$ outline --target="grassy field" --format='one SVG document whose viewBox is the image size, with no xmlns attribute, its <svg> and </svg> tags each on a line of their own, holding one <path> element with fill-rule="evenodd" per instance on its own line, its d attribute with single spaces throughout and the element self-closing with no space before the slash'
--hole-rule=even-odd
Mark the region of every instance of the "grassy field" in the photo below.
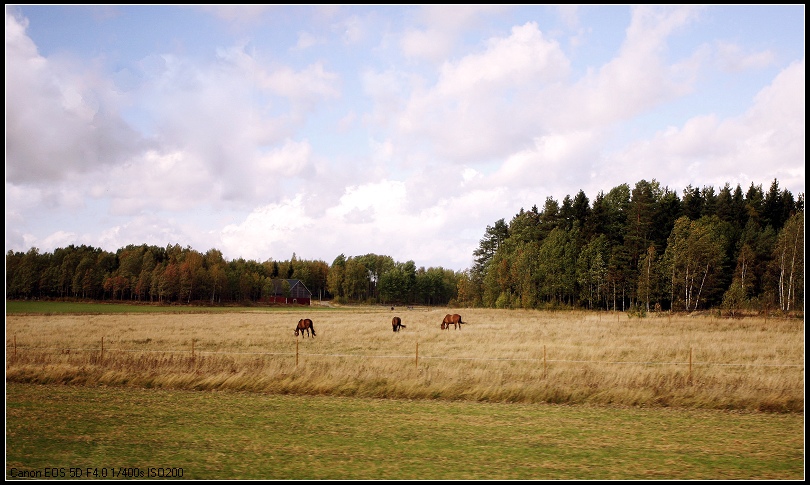
<svg viewBox="0 0 810 485">
<path fill-rule="evenodd" d="M 632 408 L 486 403 L 272 395 L 255 393 L 14 384 L 6 388 L 6 478 L 62 473 L 64 478 L 159 478 L 158 473 L 181 479 L 483 480 L 586 479 L 681 479 L 802 480 L 804 476 L 803 415 L 653 408 Z"/>
<path fill-rule="evenodd" d="M 16 308 L 6 305 L 6 477 L 40 473 L 49 468 L 69 470 L 113 468 L 148 475 L 150 468 L 183 469 L 183 478 L 352 479 L 802 479 L 804 475 L 804 321 L 797 319 L 718 319 L 711 316 L 663 316 L 629 320 L 625 314 L 425 308 L 250 308 L 220 311 L 156 312 L 138 306 L 125 312 L 68 311 L 62 306 Z M 317 337 L 294 337 L 294 325 L 302 317 L 313 318 Z M 447 312 L 462 314 L 466 325 L 441 331 L 440 323 Z M 406 329 L 392 333 L 391 317 L 401 316 Z"/>
<path fill-rule="evenodd" d="M 457 309 L 467 323 L 459 329 L 440 330 L 446 309 L 427 308 L 392 312 L 390 308 L 363 307 L 345 310 L 292 309 L 225 313 L 11 314 L 6 316 L 6 382 L 125 386 L 173 389 L 254 391 L 264 393 L 410 399 L 465 400 L 479 402 L 503 402 L 656 406 L 802 413 L 804 409 L 804 323 L 796 319 L 767 319 L 719 320 L 712 317 L 687 316 L 629 319 L 623 314 Z M 299 318 L 312 316 L 317 338 L 294 337 L 293 330 Z M 392 333 L 391 317 L 401 315 L 405 329 Z"/>
</svg>

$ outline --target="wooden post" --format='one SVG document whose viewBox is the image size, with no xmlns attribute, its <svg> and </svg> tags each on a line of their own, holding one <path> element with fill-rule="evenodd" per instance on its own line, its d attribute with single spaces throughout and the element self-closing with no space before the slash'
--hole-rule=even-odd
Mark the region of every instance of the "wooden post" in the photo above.
<svg viewBox="0 0 810 485">
<path fill-rule="evenodd" d="M 296 367 L 298 366 L 299 360 L 299 346 L 298 339 L 296 339 Z"/>
<path fill-rule="evenodd" d="M 689 361 L 689 367 L 688 380 L 688 384 L 691 385 L 692 383 L 692 349 L 690 346 Z"/>
<path fill-rule="evenodd" d="M 415 368 L 418 369 L 418 342 L 416 342 L 416 346 L 415 363 Z"/>
<path fill-rule="evenodd" d="M 546 359 L 546 345 L 543 346 L 544 351 L 543 358 L 543 370 L 544 368 L 543 376 L 545 379 L 546 375 L 546 366 L 547 368 Z"/>
<path fill-rule="evenodd" d="M 101 356 L 100 361 L 103 361 L 104 345 L 104 338 L 102 335 L 101 342 Z"/>
</svg>

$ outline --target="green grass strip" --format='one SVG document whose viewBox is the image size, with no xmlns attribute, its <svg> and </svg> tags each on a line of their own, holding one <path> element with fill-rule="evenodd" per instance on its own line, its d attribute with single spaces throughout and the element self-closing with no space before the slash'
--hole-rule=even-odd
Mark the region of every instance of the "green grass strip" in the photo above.
<svg viewBox="0 0 810 485">
<path fill-rule="evenodd" d="M 204 392 L 149 389 L 6 384 L 6 478 L 35 477 L 57 474 L 57 478 L 162 478 L 203 479 L 461 480 L 686 479 L 802 480 L 804 476 L 804 417 L 800 414 L 736 413 L 721 411 L 415 401 L 271 395 L 231 392 Z"/>
</svg>

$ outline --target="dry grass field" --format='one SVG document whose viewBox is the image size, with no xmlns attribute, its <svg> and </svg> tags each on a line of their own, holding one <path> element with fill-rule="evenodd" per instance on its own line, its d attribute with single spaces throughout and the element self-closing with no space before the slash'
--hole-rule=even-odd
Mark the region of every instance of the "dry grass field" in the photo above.
<svg viewBox="0 0 810 485">
<path fill-rule="evenodd" d="M 588 404 L 651 407 L 674 407 L 800 413 L 804 411 L 804 323 L 802 319 L 749 318 L 732 320 L 706 316 L 653 316 L 641 319 L 613 313 L 473 309 L 352 307 L 327 310 L 306 308 L 232 313 L 73 315 L 6 315 L 6 382 L 176 389 L 249 391 L 260 393 L 493 402 Z M 312 338 L 293 335 L 297 321 L 311 317 L 317 336 Z M 459 328 L 439 329 L 446 313 L 460 313 L 466 323 Z M 404 330 L 392 332 L 391 317 L 401 316 Z"/>
</svg>

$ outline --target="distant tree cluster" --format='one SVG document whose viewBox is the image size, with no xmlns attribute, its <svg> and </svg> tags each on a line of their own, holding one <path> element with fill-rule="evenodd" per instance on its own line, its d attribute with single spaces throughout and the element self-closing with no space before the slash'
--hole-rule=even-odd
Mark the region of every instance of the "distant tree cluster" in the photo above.
<svg viewBox="0 0 810 485">
<path fill-rule="evenodd" d="M 342 253 L 334 261 L 330 269 L 327 284 L 328 291 L 341 302 L 360 301 L 372 303 L 394 303 L 407 304 L 414 303 L 426 305 L 446 305 L 457 297 L 457 281 L 460 273 L 440 267 L 418 268 L 412 259 L 404 263 L 396 262 L 389 256 L 371 254 L 347 258 Z"/>
<path fill-rule="evenodd" d="M 290 260 L 281 262 L 269 261 L 262 263 L 241 259 L 226 261 L 219 250 L 212 249 L 203 254 L 188 247 L 182 248 L 177 244 L 164 247 L 143 245 L 130 245 L 113 253 L 89 246 L 71 246 L 42 254 L 34 247 L 26 253 L 8 251 L 6 259 L 6 296 L 13 299 L 48 298 L 64 298 L 102 300 L 120 300 L 165 303 L 178 303 L 206 302 L 212 304 L 256 302 L 272 294 L 275 279 L 299 279 L 316 295 L 325 291 L 329 268 L 326 262 L 299 260 L 294 253 Z"/>
<path fill-rule="evenodd" d="M 8 251 L 6 258 L 6 297 L 10 299 L 53 298 L 220 304 L 258 302 L 272 295 L 276 279 L 300 279 L 317 298 L 347 302 L 441 305 L 453 304 L 503 308 L 588 308 L 646 313 L 654 309 L 685 311 L 721 307 L 731 311 L 768 308 L 788 311 L 804 309 L 804 194 L 795 197 L 774 180 L 767 194 L 753 182 L 746 193 L 727 184 L 722 189 L 686 187 L 681 196 L 656 182 L 640 180 L 632 190 L 626 183 L 598 194 L 592 204 L 582 190 L 560 203 L 548 196 L 542 209 L 520 210 L 507 225 L 503 218 L 488 226 L 474 254 L 474 266 L 460 273 L 440 267 L 418 268 L 413 261 L 397 262 L 387 255 L 337 256 L 330 267 L 325 261 L 298 259 L 295 254 L 288 261 L 225 260 L 219 250 L 211 249 L 204 254 L 187 247 L 128 246 L 113 253 L 88 246 L 72 246 L 41 255 L 35 247 L 25 253 Z"/>
<path fill-rule="evenodd" d="M 456 295 L 456 273 L 442 268 L 417 269 L 414 262 L 397 263 L 389 256 L 368 255 L 348 258 L 341 254 L 330 267 L 326 262 L 318 260 L 300 260 L 294 253 L 290 260 L 259 262 L 241 259 L 226 261 L 219 250 L 212 249 L 203 254 L 188 247 L 182 248 L 177 244 L 164 247 L 143 245 L 130 245 L 113 253 L 89 246 L 71 246 L 42 254 L 34 247 L 26 253 L 8 251 L 6 259 L 6 297 L 12 299 L 79 299 L 171 303 L 239 304 L 263 301 L 274 294 L 273 280 L 299 279 L 313 294 L 313 298 L 331 299 L 335 297 L 343 302 L 446 304 Z"/>
<path fill-rule="evenodd" d="M 654 309 L 685 311 L 722 307 L 730 311 L 769 308 L 785 311 L 802 310 L 804 293 L 804 194 L 797 199 L 774 180 L 767 194 L 753 182 L 745 195 L 739 185 L 733 190 L 727 183 L 718 193 L 711 187 L 687 187 L 681 196 L 654 181 L 640 180 L 632 190 L 625 183 L 597 196 L 592 205 L 581 190 L 573 199 L 567 195 L 560 204 L 549 196 L 542 209 L 522 210 L 507 224 L 503 218 L 488 227 L 474 254 L 474 265 L 459 279 L 458 300 L 465 305 L 504 308 L 544 308 L 573 307 L 646 313 Z"/>
</svg>

